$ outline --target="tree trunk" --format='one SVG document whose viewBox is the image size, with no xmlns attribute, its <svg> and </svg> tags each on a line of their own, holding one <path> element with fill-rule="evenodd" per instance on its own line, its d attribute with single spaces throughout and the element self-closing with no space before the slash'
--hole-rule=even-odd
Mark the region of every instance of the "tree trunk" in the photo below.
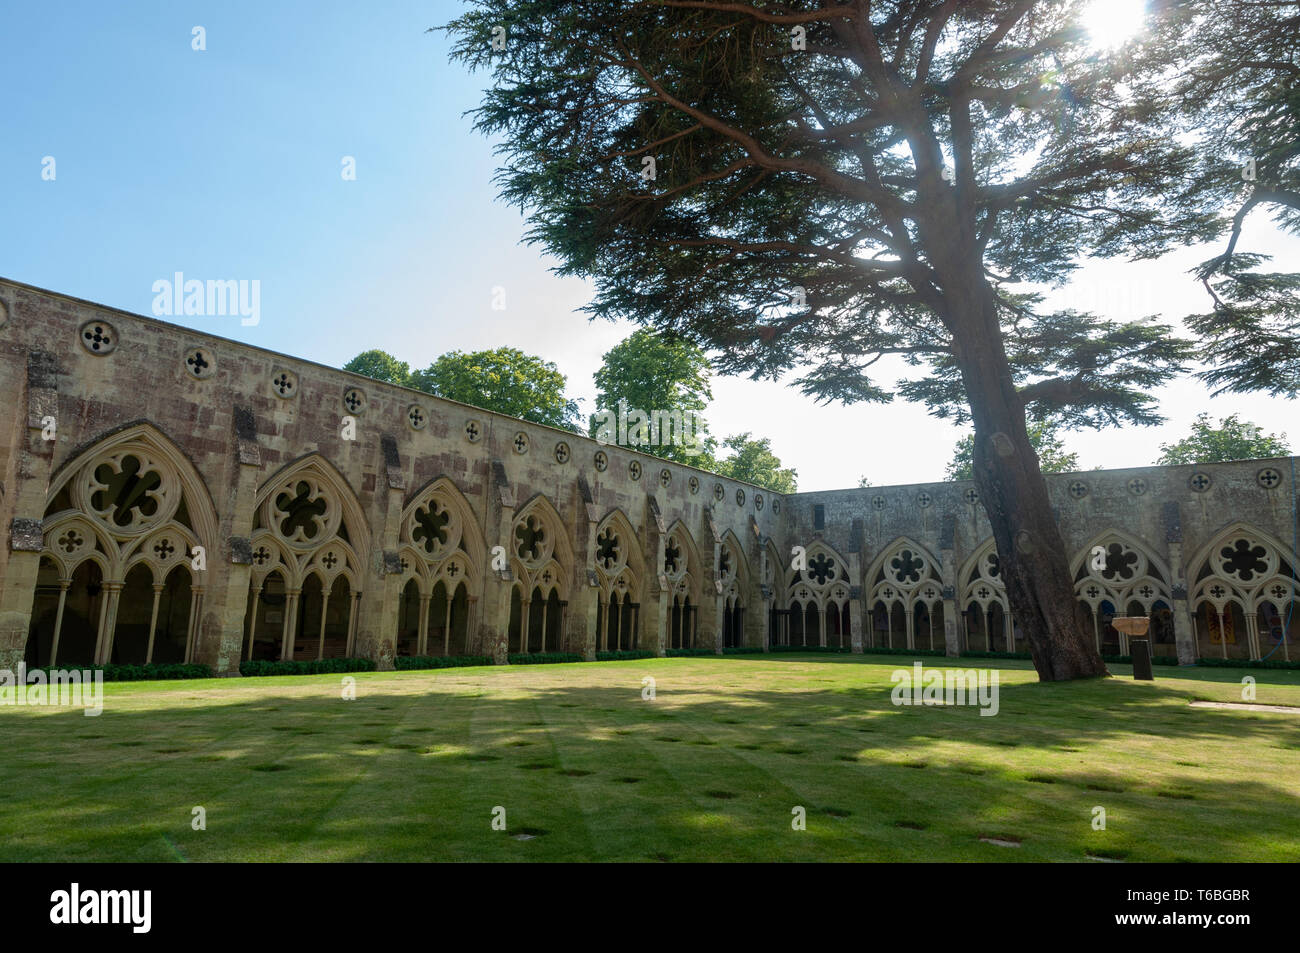
<svg viewBox="0 0 1300 953">
<path fill-rule="evenodd" d="M 1041 680 L 1054 681 L 1109 675 L 1078 604 L 1064 546 L 1037 457 L 1028 438 L 1024 404 L 1018 394 L 1002 342 L 991 288 L 985 295 L 974 289 L 966 304 L 972 311 L 955 317 L 954 325 L 976 333 L 954 334 L 954 343 L 975 427 L 973 473 L 980 497 L 990 522 L 1013 618 L 1030 644 L 1033 661 Z"/>
</svg>

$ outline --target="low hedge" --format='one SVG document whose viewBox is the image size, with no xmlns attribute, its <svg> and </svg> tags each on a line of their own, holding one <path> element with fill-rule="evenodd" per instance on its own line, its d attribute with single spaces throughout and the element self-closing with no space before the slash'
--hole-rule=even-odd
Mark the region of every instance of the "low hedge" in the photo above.
<svg viewBox="0 0 1300 953">
<path fill-rule="evenodd" d="M 656 657 L 655 652 L 648 650 L 606 650 L 596 652 L 595 657 L 597 661 L 635 660 Z"/>
<path fill-rule="evenodd" d="M 1300 669 L 1300 661 L 1292 661 L 1268 659 L 1262 660 L 1245 660 L 1202 657 L 1196 660 L 1197 665 L 1208 667 L 1254 668 L 1265 669 Z"/>
<path fill-rule="evenodd" d="M 690 657 L 716 655 L 716 650 L 712 648 L 668 648 L 665 653 L 667 657 Z"/>
<path fill-rule="evenodd" d="M 851 647 L 811 646 L 774 645 L 769 648 L 772 653 L 819 653 L 834 654 L 847 653 L 851 652 Z"/>
<path fill-rule="evenodd" d="M 138 665 L 109 664 L 103 665 L 60 665 L 54 671 L 83 670 L 102 672 L 104 681 L 137 681 L 198 679 L 214 677 L 211 668 L 206 665 L 194 663 L 187 664 L 177 663 L 154 663 Z M 46 673 L 48 678 L 49 669 L 40 669 Z"/>
<path fill-rule="evenodd" d="M 393 659 L 395 670 L 420 670 L 491 665 L 495 662 L 490 656 L 400 656 Z"/>
<path fill-rule="evenodd" d="M 863 654 L 898 655 L 905 655 L 931 657 L 941 657 L 945 655 L 944 650 L 895 648 L 885 647 L 863 647 Z"/>
<path fill-rule="evenodd" d="M 507 655 L 507 659 L 510 665 L 544 664 L 550 664 L 570 662 L 581 662 L 585 660 L 583 654 L 562 652 L 546 652 L 542 653 L 520 653 Z"/>
<path fill-rule="evenodd" d="M 247 660 L 240 663 L 239 670 L 241 675 L 248 677 L 323 674 L 374 671 L 377 667 L 374 660 L 363 658 L 334 659 L 293 661 Z"/>
</svg>

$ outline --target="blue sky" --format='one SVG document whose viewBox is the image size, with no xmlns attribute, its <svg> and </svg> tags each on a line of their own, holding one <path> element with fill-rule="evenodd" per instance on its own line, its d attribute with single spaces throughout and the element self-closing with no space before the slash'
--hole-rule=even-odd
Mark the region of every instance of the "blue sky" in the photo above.
<svg viewBox="0 0 1300 953">
<path fill-rule="evenodd" d="M 143 314 L 151 313 L 154 282 L 180 271 L 188 278 L 259 280 L 262 320 L 247 328 L 235 317 L 170 318 L 179 323 L 336 366 L 368 347 L 380 347 L 421 368 L 445 351 L 513 345 L 555 361 L 590 411 L 599 357 L 632 329 L 578 315 L 591 290 L 583 281 L 555 278 L 539 249 L 522 246 L 522 214 L 495 199 L 493 144 L 472 130 L 469 116 L 487 79 L 448 62 L 445 34 L 424 32 L 456 15 L 457 2 L 267 3 L 12 3 L 0 17 L 7 43 L 0 70 L 7 113 L 0 155 L 5 203 L 0 239 L 0 275 Z M 807 490 L 852 486 L 863 473 L 877 485 L 939 479 L 960 432 L 912 405 L 824 407 L 777 383 L 719 378 L 709 416 L 712 432 L 764 434 Z M 1300 443 L 1297 403 L 1253 396 L 1210 400 L 1203 386 L 1186 380 L 1160 392 L 1168 426 L 1068 436 L 1084 467 L 1148 465 L 1159 442 L 1182 436 L 1196 412 L 1239 413 Z M 1185 269 L 1209 254 L 1193 249 L 1157 263 L 1088 265 L 1057 299 L 1124 318 L 1164 311 L 1168 321 L 1206 305 Z M 1262 219 L 1248 227 L 1242 247 L 1296 260 L 1300 242 L 1277 235 Z M 191 49 L 194 26 L 206 30 L 206 50 Z M 355 182 L 340 175 L 344 156 L 355 157 Z M 505 311 L 491 308 L 495 287 L 505 289 Z M 55 180 L 40 176 L 45 156 L 55 160 Z"/>
</svg>

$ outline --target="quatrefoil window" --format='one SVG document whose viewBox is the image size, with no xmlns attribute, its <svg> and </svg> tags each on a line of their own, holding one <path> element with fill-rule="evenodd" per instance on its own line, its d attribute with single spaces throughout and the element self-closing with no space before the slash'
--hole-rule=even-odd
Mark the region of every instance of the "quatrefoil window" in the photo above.
<svg viewBox="0 0 1300 953">
<path fill-rule="evenodd" d="M 138 516 L 145 518 L 153 516 L 158 510 L 158 501 L 155 495 L 162 482 L 161 474 L 153 470 L 144 470 L 140 460 L 134 456 L 125 456 L 121 462 L 121 469 L 117 470 L 111 462 L 105 463 L 96 468 L 93 478 L 104 487 L 91 495 L 91 506 L 99 512 L 107 514 L 111 510 L 110 520 L 120 527 L 130 526 Z"/>
<path fill-rule="evenodd" d="M 519 542 L 516 552 L 519 557 L 526 560 L 534 560 L 540 558 L 545 537 L 545 529 L 534 516 L 530 516 L 516 528 L 515 535 Z"/>
<path fill-rule="evenodd" d="M 1223 567 L 1226 572 L 1235 576 L 1243 582 L 1250 582 L 1257 575 L 1267 572 L 1269 566 L 1266 561 L 1267 551 L 1263 546 L 1257 544 L 1253 545 L 1246 539 L 1237 539 L 1234 543 L 1223 548 L 1219 553 L 1224 561 Z"/>
<path fill-rule="evenodd" d="M 416 544 L 421 544 L 426 552 L 432 554 L 448 541 L 448 526 L 451 517 L 446 511 L 439 508 L 436 501 L 430 501 L 427 507 L 419 507 L 414 514 L 415 526 L 411 530 L 412 539 Z"/>
<path fill-rule="evenodd" d="M 1133 578 L 1135 571 L 1135 567 L 1139 561 L 1138 554 L 1130 550 L 1126 550 L 1124 546 L 1119 543 L 1111 543 L 1106 550 L 1104 566 L 1100 575 L 1109 580 L 1117 579 L 1126 580 Z"/>
<path fill-rule="evenodd" d="M 894 570 L 894 576 L 897 582 L 904 585 L 911 583 L 919 582 L 920 576 L 926 565 L 924 559 L 920 558 L 909 549 L 904 549 L 890 561 L 891 566 Z"/>
<path fill-rule="evenodd" d="M 68 529 L 57 541 L 59 547 L 67 553 L 72 553 L 84 543 L 84 538 L 74 529 Z"/>
<path fill-rule="evenodd" d="M 306 481 L 300 481 L 294 489 L 293 493 L 282 492 L 275 498 L 275 508 L 285 515 L 279 526 L 281 534 L 286 538 L 293 539 L 299 529 L 306 540 L 314 539 L 320 531 L 320 518 L 327 512 L 328 504 L 322 497 L 313 497 L 312 487 Z"/>
<path fill-rule="evenodd" d="M 608 527 L 597 539 L 597 559 L 607 572 L 620 562 L 620 541 L 617 535 L 613 533 Z"/>
<path fill-rule="evenodd" d="M 681 550 L 674 540 L 669 540 L 665 547 L 665 551 L 664 568 L 666 573 L 676 573 L 678 569 Z"/>
<path fill-rule="evenodd" d="M 809 573 L 819 586 L 836 577 L 836 573 L 834 560 L 829 558 L 824 553 L 819 553 L 808 562 Z"/>
</svg>

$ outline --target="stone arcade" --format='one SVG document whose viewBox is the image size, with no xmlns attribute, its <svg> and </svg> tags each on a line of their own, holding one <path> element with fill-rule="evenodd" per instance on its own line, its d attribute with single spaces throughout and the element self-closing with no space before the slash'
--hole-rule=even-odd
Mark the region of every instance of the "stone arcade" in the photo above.
<svg viewBox="0 0 1300 953">
<path fill-rule="evenodd" d="M 0 485 L 0 666 L 196 661 L 233 675 L 242 659 L 365 656 L 387 666 L 395 655 L 481 654 L 628 649 L 793 645 L 1025 651 L 1009 616 L 989 527 L 972 483 L 940 483 L 783 495 L 636 452 L 14 282 L 0 280 L 0 394 L 4 399 Z M 1294 529 L 1293 458 L 1211 465 L 1084 472 L 1047 478 L 1075 571 L 1077 597 L 1087 608 L 1103 652 L 1125 653 L 1127 639 L 1107 623 L 1113 614 L 1150 615 L 1156 656 L 1300 659 Z M 791 565 L 795 546 L 804 547 L 806 569 Z"/>
</svg>

